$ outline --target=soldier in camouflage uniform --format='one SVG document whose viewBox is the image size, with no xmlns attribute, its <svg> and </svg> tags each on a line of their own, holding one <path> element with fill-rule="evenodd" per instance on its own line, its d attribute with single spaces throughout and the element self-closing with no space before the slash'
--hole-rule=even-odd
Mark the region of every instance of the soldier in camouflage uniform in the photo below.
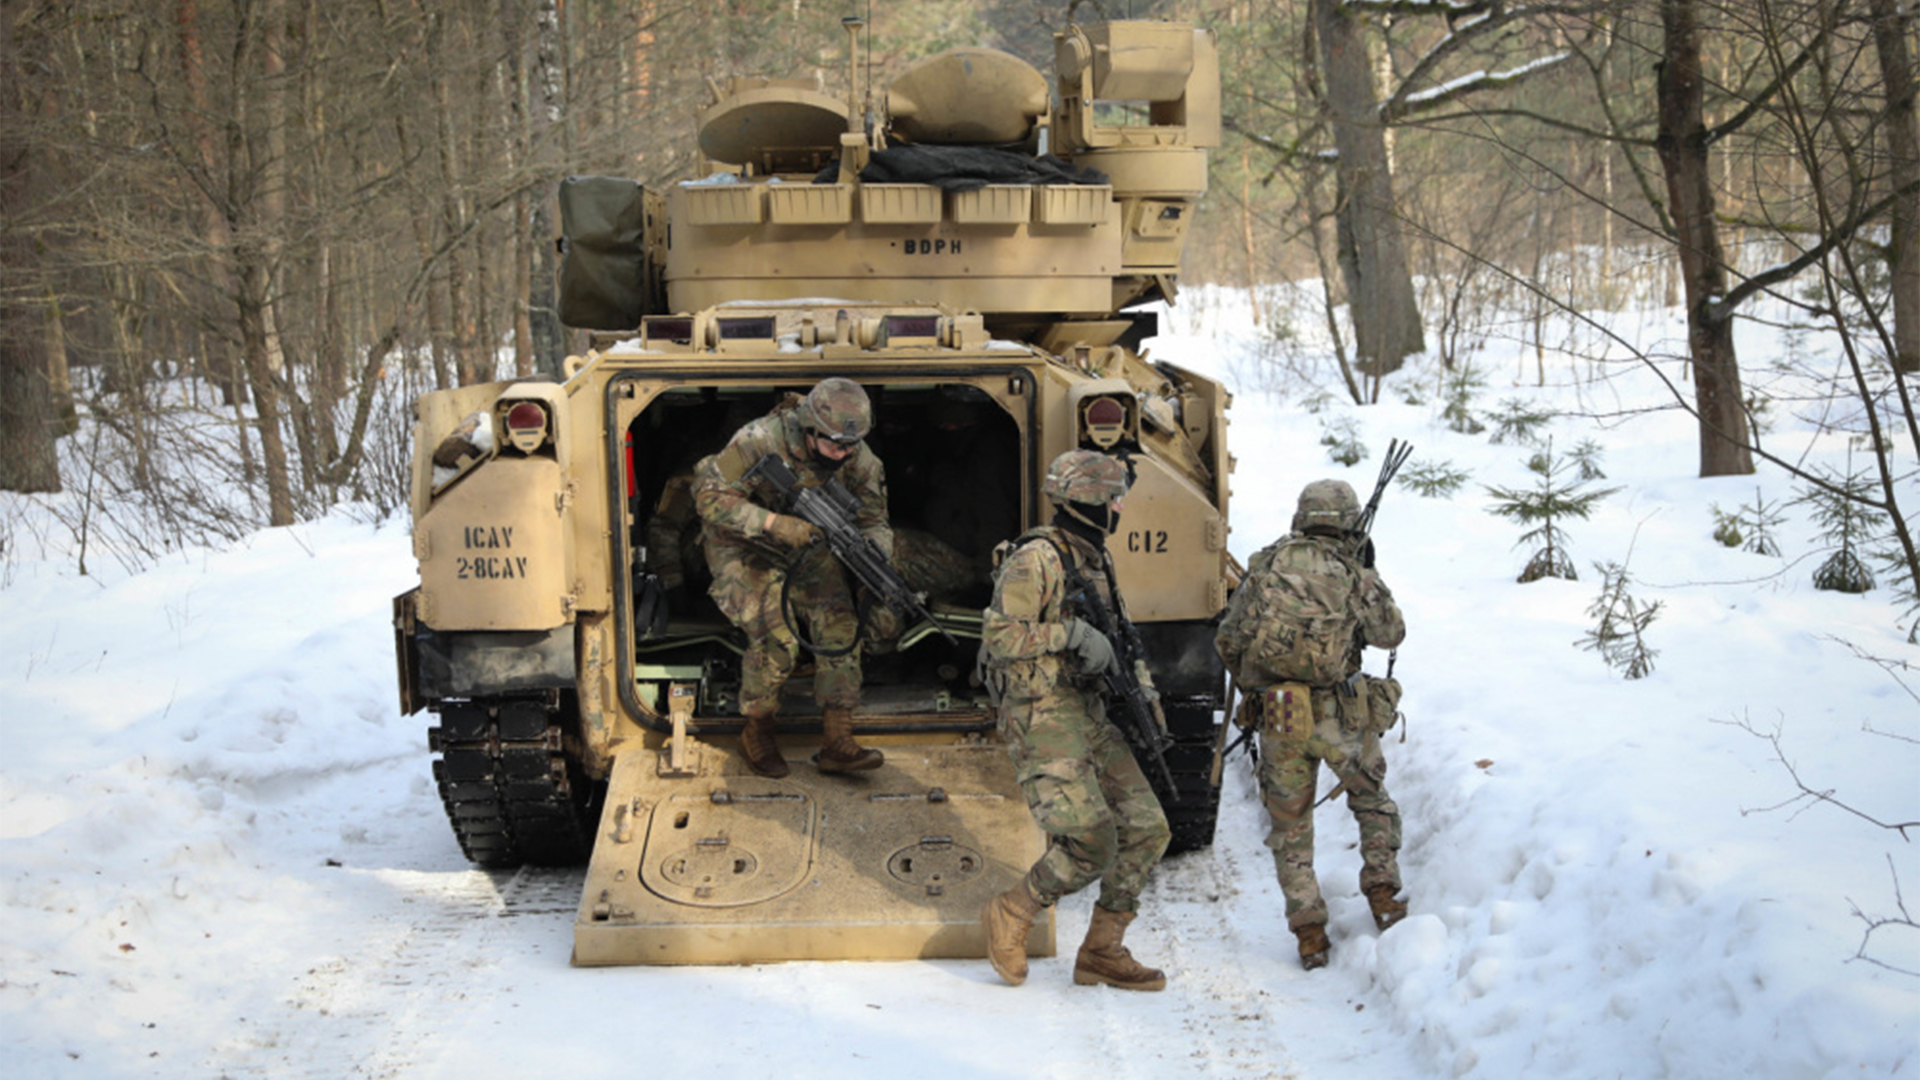
<svg viewBox="0 0 1920 1080">
<path fill-rule="evenodd" d="M 1165 974 L 1136 962 L 1121 940 L 1136 913 L 1140 894 L 1171 838 L 1165 814 L 1120 731 L 1107 717 L 1098 675 L 1116 661 L 1113 643 L 1077 613 L 1073 592 L 1082 587 L 1095 591 L 1117 618 L 1126 618 L 1104 541 L 1116 525 L 1128 478 L 1121 462 L 1094 451 L 1072 450 L 1054 459 L 1043 488 L 1056 504 L 1052 524 L 1030 531 L 1013 544 L 997 569 L 993 602 L 983 615 L 983 661 L 1022 788 L 1049 846 L 1021 882 L 987 904 L 983 914 L 990 961 L 1005 981 L 1019 986 L 1027 975 L 1026 938 L 1040 910 L 1100 879 L 1101 889 L 1089 930 L 1076 959 L 1073 982 L 1160 991 Z M 1137 675 L 1151 694 L 1151 677 L 1142 664 Z"/>
<path fill-rule="evenodd" d="M 700 524 L 693 500 L 694 473 L 689 469 L 668 479 L 645 526 L 646 569 L 657 576 L 673 610 L 685 612 L 684 593 L 688 579 L 694 576 L 703 561 Z"/>
<path fill-rule="evenodd" d="M 783 458 L 804 488 L 818 487 L 837 477 L 861 505 L 854 524 L 889 558 L 892 551 L 883 466 L 863 440 L 872 427 L 872 407 L 864 390 L 849 378 L 825 378 L 802 399 L 793 396 L 766 416 L 742 426 L 723 449 L 695 465 L 694 504 L 700 518 L 707 561 L 714 578 L 709 593 L 723 613 L 747 634 L 740 695 L 743 753 L 751 770 L 764 776 L 784 776 L 789 771 L 774 734 L 782 687 L 796 662 L 801 642 L 782 609 L 783 593 L 790 594 L 792 613 L 802 622 L 816 659 L 814 698 L 822 709 L 824 741 L 816 764 L 822 772 L 865 771 L 882 765 L 883 754 L 855 743 L 851 715 L 860 702 L 862 678 L 858 620 L 848 578 L 815 527 L 803 519 L 774 510 L 779 498 L 766 482 L 746 479 L 746 473 L 767 454 Z"/>
<path fill-rule="evenodd" d="M 1394 648 L 1405 638 L 1405 622 L 1388 589 L 1370 565 L 1362 566 L 1362 540 L 1355 530 L 1361 510 L 1352 488 L 1340 480 L 1311 483 L 1302 491 L 1290 533 L 1254 556 L 1216 635 L 1216 648 L 1246 694 L 1251 721 L 1260 724 L 1260 782 L 1271 825 L 1268 837 L 1304 968 L 1326 965 L 1331 950 L 1325 930 L 1327 911 L 1313 867 L 1313 804 L 1322 761 L 1335 773 L 1359 828 L 1363 868 L 1359 879 L 1378 927 L 1383 931 L 1406 915 L 1397 860 L 1401 839 L 1400 813 L 1384 787 L 1386 764 L 1378 737 L 1394 722 L 1398 682 L 1360 674 L 1362 645 Z M 1298 670 L 1307 642 L 1320 632 L 1338 642 L 1321 653 L 1329 658 L 1315 677 Z M 1304 695 L 1311 705 L 1296 718 L 1288 706 Z"/>
</svg>

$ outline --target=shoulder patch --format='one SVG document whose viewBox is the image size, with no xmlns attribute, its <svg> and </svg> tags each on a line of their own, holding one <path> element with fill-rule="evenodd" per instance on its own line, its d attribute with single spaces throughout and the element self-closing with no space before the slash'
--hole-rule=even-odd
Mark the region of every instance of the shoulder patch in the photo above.
<svg viewBox="0 0 1920 1080">
<path fill-rule="evenodd" d="M 1042 616 L 1044 607 L 1042 575 L 1038 574 L 1032 560 L 1025 558 L 1015 558 L 1004 564 L 996 574 L 996 603 L 1001 613 L 1012 619 L 1035 620 Z"/>
<path fill-rule="evenodd" d="M 740 442 L 736 440 L 717 453 L 714 458 L 717 470 L 721 478 L 729 485 L 737 484 L 750 466 Z"/>
</svg>

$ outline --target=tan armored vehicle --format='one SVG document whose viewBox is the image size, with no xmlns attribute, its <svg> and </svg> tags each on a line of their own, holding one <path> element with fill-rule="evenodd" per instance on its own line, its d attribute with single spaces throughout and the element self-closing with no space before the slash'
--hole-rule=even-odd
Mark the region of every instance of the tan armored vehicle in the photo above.
<svg viewBox="0 0 1920 1080">
<path fill-rule="evenodd" d="M 704 175 L 657 191 L 610 178 L 576 178 L 563 185 L 562 319 L 596 333 L 563 382 L 500 383 L 429 394 L 420 399 L 411 502 L 421 585 L 395 601 L 403 708 L 434 711 L 434 776 L 463 851 L 483 867 L 590 862 L 576 924 L 574 962 L 596 964 L 984 955 L 979 908 L 1024 872 L 1041 847 L 974 668 L 994 546 L 1048 517 L 1040 483 L 1047 461 L 1076 445 L 1123 456 L 1137 476 L 1111 548 L 1176 740 L 1165 756 L 1175 790 L 1163 791 L 1179 850 L 1210 843 L 1218 795 L 1207 779 L 1225 679 L 1210 640 L 1228 591 L 1226 395 L 1216 382 L 1138 353 L 1154 316 L 1130 309 L 1173 296 L 1182 247 L 1220 125 L 1213 35 L 1176 23 L 1118 22 L 1075 28 L 1057 38 L 1055 82 L 1004 52 L 963 48 L 926 60 L 879 93 L 854 84 L 843 100 L 804 82 L 736 78 L 699 119 Z M 886 467 L 899 568 L 937 622 L 869 628 L 858 739 L 885 750 L 886 765 L 856 778 L 819 776 L 805 760 L 819 744 L 819 711 L 797 678 L 781 711 L 782 749 L 795 768 L 779 781 L 749 774 L 737 751 L 740 636 L 711 603 L 687 488 L 689 468 L 738 427 L 829 375 L 856 379 L 874 402 L 873 448 Z M 1036 956 L 1053 952 L 1053 926 L 1043 920 L 1029 942 Z"/>
</svg>

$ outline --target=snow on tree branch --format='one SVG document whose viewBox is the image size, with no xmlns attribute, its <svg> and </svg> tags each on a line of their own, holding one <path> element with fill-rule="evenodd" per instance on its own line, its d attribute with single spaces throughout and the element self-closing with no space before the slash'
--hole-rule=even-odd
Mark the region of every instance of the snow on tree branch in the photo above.
<svg viewBox="0 0 1920 1080">
<path fill-rule="evenodd" d="M 1483 16 L 1491 12 L 1497 12 L 1505 6 L 1498 0 L 1472 0 L 1465 2 L 1458 0 L 1347 0 L 1342 6 L 1350 11 L 1377 14 L 1440 15 L 1448 18 L 1451 24 L 1457 27 L 1463 19 L 1473 16 Z"/>
<path fill-rule="evenodd" d="M 1382 105 L 1380 110 L 1382 121 L 1389 123 L 1457 101 L 1470 94 L 1512 86 L 1540 72 L 1561 64 L 1573 56 L 1571 52 L 1561 52 L 1533 60 L 1502 72 L 1476 71 L 1430 89 L 1397 96 Z"/>
</svg>

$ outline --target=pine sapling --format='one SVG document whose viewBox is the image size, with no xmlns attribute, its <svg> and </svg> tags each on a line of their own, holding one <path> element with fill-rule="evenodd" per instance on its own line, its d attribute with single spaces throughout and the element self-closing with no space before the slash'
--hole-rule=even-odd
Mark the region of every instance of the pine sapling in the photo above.
<svg viewBox="0 0 1920 1080">
<path fill-rule="evenodd" d="M 1867 474 L 1850 472 L 1843 476 L 1824 470 L 1816 470 L 1815 475 L 1822 483 L 1809 483 L 1793 502 L 1810 506 L 1812 518 L 1832 552 L 1813 573 L 1813 583 L 1818 590 L 1858 594 L 1871 590 L 1876 582 L 1861 553 L 1873 533 L 1887 525 L 1887 515 L 1873 504 L 1875 484 Z"/>
<path fill-rule="evenodd" d="M 1554 455 L 1550 440 L 1548 446 L 1529 460 L 1528 468 L 1540 478 L 1532 489 L 1486 487 L 1495 500 L 1489 512 L 1529 527 L 1515 546 L 1532 545 L 1534 549 L 1517 580 L 1525 584 L 1548 576 L 1577 581 L 1577 572 L 1567 549 L 1567 537 L 1559 522 L 1568 518 L 1587 519 L 1598 502 L 1621 488 L 1586 489 L 1589 482 L 1566 475 L 1573 467 L 1567 459 Z"/>
<path fill-rule="evenodd" d="M 1745 538 L 1740 527 L 1740 515 L 1720 508 L 1716 503 L 1711 503 L 1708 510 L 1716 523 L 1712 535 L 1713 539 L 1724 547 L 1739 548 Z"/>
<path fill-rule="evenodd" d="M 1463 470 L 1455 469 L 1450 461 L 1435 462 L 1421 461 L 1409 465 L 1396 479 L 1398 484 L 1415 492 L 1423 498 L 1450 498 L 1462 488 L 1471 475 Z"/>
<path fill-rule="evenodd" d="M 1600 466 L 1600 459 L 1604 453 L 1604 448 L 1591 439 L 1584 439 L 1568 452 L 1568 457 L 1576 465 L 1578 478 L 1582 480 L 1606 479 L 1606 475 Z"/>
<path fill-rule="evenodd" d="M 1498 408 L 1487 416 L 1495 426 L 1489 441 L 1496 444 L 1515 443 L 1531 445 L 1538 441 L 1542 429 L 1558 415 L 1550 409 L 1536 408 L 1519 399 L 1510 398 L 1503 400 Z"/>
<path fill-rule="evenodd" d="M 1364 460 L 1370 455 L 1370 451 L 1361 440 L 1356 422 L 1352 416 L 1342 416 L 1321 422 L 1322 432 L 1320 444 L 1328 448 L 1328 458 L 1339 464 L 1350 466 Z"/>
<path fill-rule="evenodd" d="M 1441 417 L 1450 431 L 1465 434 L 1477 434 L 1485 430 L 1485 426 L 1472 412 L 1472 400 L 1476 392 L 1484 386 L 1484 376 L 1470 365 L 1464 365 L 1445 374 L 1443 378 L 1441 392 L 1442 408 Z"/>
<path fill-rule="evenodd" d="M 1598 622 L 1576 643 L 1582 648 L 1597 652 L 1608 666 L 1630 680 L 1644 677 L 1653 671 L 1653 658 L 1659 654 L 1646 641 L 1646 629 L 1657 618 L 1663 604 L 1659 600 L 1644 604 L 1630 593 L 1632 580 L 1624 563 L 1594 563 L 1603 576 L 1602 590 L 1586 612 Z"/>
<path fill-rule="evenodd" d="M 1757 486 L 1753 504 L 1743 504 L 1733 519 L 1741 536 L 1743 550 L 1771 557 L 1780 557 L 1780 549 L 1775 537 L 1775 530 L 1785 520 L 1779 503 L 1768 503 Z"/>
</svg>

